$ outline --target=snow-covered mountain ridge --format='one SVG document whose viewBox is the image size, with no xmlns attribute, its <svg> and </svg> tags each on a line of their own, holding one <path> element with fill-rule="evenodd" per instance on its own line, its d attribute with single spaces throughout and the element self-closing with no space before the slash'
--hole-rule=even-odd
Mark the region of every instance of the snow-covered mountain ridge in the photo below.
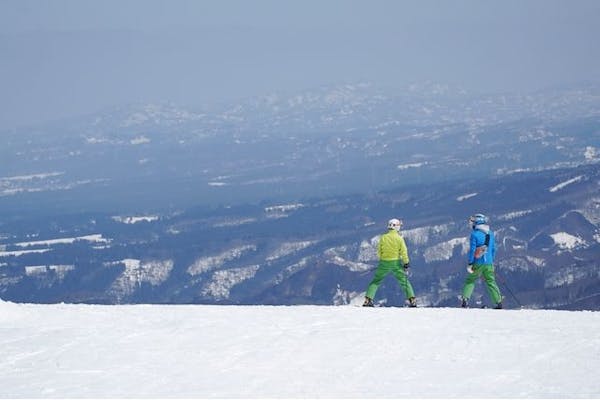
<svg viewBox="0 0 600 400">
<path fill-rule="evenodd" d="M 296 306 L 292 307 L 238 306 L 104 306 L 15 304 L 0 301 L 0 342 L 4 357 L 0 365 L 0 398 L 153 398 L 474 398 L 595 398 L 600 396 L 600 382 L 596 378 L 600 363 L 599 312 L 586 312 L 383 308 Z"/>
<path fill-rule="evenodd" d="M 600 251 L 600 169 L 594 164 L 571 169 L 515 173 L 487 179 L 455 181 L 434 186 L 420 185 L 372 194 L 309 199 L 293 203 L 273 203 L 134 215 L 118 215 L 101 213 L 40 216 L 12 216 L 0 221 L 0 297 L 7 300 L 33 302 L 263 304 L 346 304 L 362 297 L 376 262 L 377 239 L 390 216 L 402 217 L 412 265 L 412 280 L 421 306 L 455 306 L 465 277 L 466 243 L 469 232 L 465 219 L 474 212 L 484 212 L 490 217 L 498 242 L 497 272 L 501 278 L 506 307 L 589 309 L 600 310 L 600 279 L 598 262 Z M 404 301 L 394 280 L 387 280 L 379 290 L 377 301 L 387 305 L 400 305 Z M 477 287 L 473 302 L 483 305 L 488 301 L 483 288 Z"/>
</svg>

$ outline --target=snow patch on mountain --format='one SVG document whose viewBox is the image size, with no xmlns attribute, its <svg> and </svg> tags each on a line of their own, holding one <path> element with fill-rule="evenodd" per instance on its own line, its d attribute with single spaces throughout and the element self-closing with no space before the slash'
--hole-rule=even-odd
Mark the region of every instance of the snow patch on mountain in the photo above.
<svg viewBox="0 0 600 400">
<path fill-rule="evenodd" d="M 425 261 L 428 263 L 435 261 L 442 261 L 449 260 L 452 256 L 454 252 L 455 247 L 459 246 L 461 254 L 467 254 L 469 247 L 469 243 L 467 237 L 463 237 L 459 238 L 454 238 L 427 248 L 423 254 Z"/>
<path fill-rule="evenodd" d="M 289 242 L 281 244 L 280 246 L 266 257 L 266 261 L 270 262 L 275 260 L 297 252 L 306 248 L 318 242 L 316 241 L 298 241 L 294 242 Z"/>
<path fill-rule="evenodd" d="M 28 276 L 44 276 L 49 273 L 54 273 L 60 282 L 64 279 L 68 272 L 75 269 L 75 265 L 36 265 L 34 266 L 25 266 L 25 274 Z"/>
<path fill-rule="evenodd" d="M 567 186 L 574 183 L 581 181 L 584 176 L 580 175 L 581 176 L 578 176 L 558 184 L 550 188 L 549 189 L 550 192 L 555 192 L 562 189 Z"/>
<path fill-rule="evenodd" d="M 246 280 L 254 277 L 259 268 L 259 265 L 253 265 L 251 266 L 221 270 L 219 270 L 214 272 L 209 283 L 205 285 L 201 292 L 202 295 L 211 297 L 215 300 L 221 300 L 228 299 L 230 294 L 230 290 L 236 285 Z"/>
<path fill-rule="evenodd" d="M 358 306 L 362 304 L 365 292 L 359 292 L 342 289 L 340 285 L 341 284 L 337 284 L 336 291 L 332 298 L 332 304 L 335 306 L 351 305 L 350 304 Z"/>
<path fill-rule="evenodd" d="M 291 179 L 280 176 L 271 176 L 267 178 L 265 178 L 253 179 L 241 182 L 240 185 L 244 186 L 257 185 L 271 184 L 275 184 L 287 181 Z"/>
<path fill-rule="evenodd" d="M 417 163 L 410 163 L 397 165 L 397 169 L 402 170 L 404 170 L 414 168 L 419 168 L 425 166 L 429 164 L 428 162 L 419 162 Z"/>
<path fill-rule="evenodd" d="M 365 263 L 352 261 L 347 259 L 343 257 L 340 253 L 344 253 L 348 250 L 346 246 L 340 246 L 340 247 L 328 249 L 324 252 L 327 261 L 333 264 L 348 268 L 351 272 L 362 272 L 367 271 L 373 268 L 373 266 Z"/>
<path fill-rule="evenodd" d="M 511 220 L 522 217 L 529 214 L 533 212 L 533 210 L 521 210 L 519 211 L 515 211 L 498 216 L 497 219 L 501 221 L 506 221 Z"/>
<path fill-rule="evenodd" d="M 32 250 L 8 251 L 0 251 L 0 257 L 10 257 L 12 256 L 17 257 L 28 254 L 43 253 L 50 251 L 52 249 L 34 249 Z"/>
<path fill-rule="evenodd" d="M 580 213 L 593 225 L 600 226 L 600 198 L 590 198 L 585 204 L 582 210 L 576 210 Z"/>
<path fill-rule="evenodd" d="M 379 241 L 380 236 L 378 235 L 373 237 L 369 240 L 364 240 L 360 242 L 359 248 L 359 252 L 357 257 L 357 261 L 363 263 L 368 262 L 372 262 L 377 259 L 377 248 Z"/>
<path fill-rule="evenodd" d="M 287 217 L 289 214 L 289 212 L 295 211 L 301 208 L 305 207 L 305 205 L 301 203 L 295 203 L 291 204 L 279 205 L 265 207 L 264 210 L 268 218 L 276 218 Z"/>
<path fill-rule="evenodd" d="M 546 264 L 546 260 L 542 258 L 530 256 L 526 256 L 526 259 L 534 265 L 538 267 L 544 267 Z"/>
<path fill-rule="evenodd" d="M 1 276 L 0 274 L 0 285 L 5 286 L 10 286 L 19 284 L 23 279 L 24 277 L 23 275 L 19 276 L 6 276 L 2 274 Z M 0 302 L 2 301 L 0 298 Z"/>
<path fill-rule="evenodd" d="M 474 197 L 478 195 L 478 193 L 472 193 L 468 194 L 462 195 L 456 198 L 457 201 L 461 202 L 470 198 Z"/>
<path fill-rule="evenodd" d="M 153 286 L 157 286 L 166 280 L 169 276 L 174 265 L 174 260 L 154 260 L 142 262 L 138 259 L 124 259 L 119 261 L 107 263 L 107 265 L 124 265 L 125 269 L 121 275 L 114 281 L 109 292 L 116 295 L 120 302 L 126 296 L 130 295 L 144 283 L 148 283 Z"/>
<path fill-rule="evenodd" d="M 46 246 L 50 246 L 58 244 L 71 244 L 77 241 L 85 241 L 97 243 L 109 243 L 110 239 L 103 238 L 102 234 L 92 234 L 83 236 L 67 238 L 62 238 L 46 240 L 39 241 L 23 242 L 15 243 L 15 246 L 20 247 Z"/>
<path fill-rule="evenodd" d="M 88 144 L 93 144 L 91 145 L 98 144 L 118 144 L 118 141 L 111 140 L 103 137 L 91 137 L 87 136 L 89 137 L 85 137 L 85 142 Z"/>
<path fill-rule="evenodd" d="M 128 224 L 135 224 L 141 222 L 151 222 L 159 220 L 159 216 L 155 215 L 152 215 L 148 216 L 115 216 L 111 217 L 113 220 L 121 223 Z"/>
<path fill-rule="evenodd" d="M 225 263 L 240 258 L 247 253 L 257 251 L 257 245 L 244 245 L 233 248 L 215 256 L 203 257 L 198 259 L 191 265 L 187 269 L 188 274 L 195 276 L 212 270 L 221 268 Z"/>
<path fill-rule="evenodd" d="M 142 135 L 134 138 L 130 140 L 130 144 L 133 145 L 137 145 L 146 144 L 151 142 L 151 140 L 145 136 Z"/>
<path fill-rule="evenodd" d="M 444 236 L 448 234 L 450 230 L 450 224 L 443 224 L 432 226 L 420 227 L 402 231 L 402 235 L 406 240 L 410 242 L 414 245 L 426 245 L 429 241 L 435 237 Z"/>
<path fill-rule="evenodd" d="M 297 262 L 293 264 L 286 267 L 280 272 L 277 275 L 273 280 L 274 284 L 279 284 L 292 275 L 306 268 L 315 257 L 304 257 Z"/>
<path fill-rule="evenodd" d="M 0 196 L 13 196 L 25 193 L 36 193 L 50 191 L 67 191 L 80 186 L 106 182 L 110 180 L 104 178 L 92 179 L 83 179 L 75 181 L 64 182 L 58 177 L 65 173 L 48 174 L 42 174 L 22 176 L 10 177 L 3 180 L 0 177 Z"/>
<path fill-rule="evenodd" d="M 562 250 L 572 250 L 576 248 L 586 246 L 586 241 L 578 236 L 575 236 L 565 232 L 559 232 L 550 235 L 556 245 Z"/>
<path fill-rule="evenodd" d="M 496 262 L 499 270 L 504 271 L 530 271 L 534 268 L 541 268 L 545 266 L 545 260 L 538 258 L 530 256 L 510 256 L 501 259 Z"/>
<path fill-rule="evenodd" d="M 600 155 L 598 149 L 592 146 L 587 146 L 584 152 L 584 156 L 586 160 L 590 161 L 594 161 L 598 159 L 599 155 Z"/>
<path fill-rule="evenodd" d="M 24 181 L 41 180 L 49 178 L 60 176 L 66 174 L 63 172 L 47 172 L 49 173 L 44 173 L 24 175 L 5 177 L 0 177 L 0 188 L 4 182 Z"/>
<path fill-rule="evenodd" d="M 569 266 L 565 266 L 564 268 L 555 272 L 550 274 L 544 281 L 544 288 L 551 288 L 560 287 L 566 285 L 572 284 L 577 281 L 583 280 L 588 276 L 589 272 L 584 269 L 578 269 L 577 267 Z"/>
<path fill-rule="evenodd" d="M 256 222 L 257 220 L 258 219 L 252 217 L 249 217 L 245 218 L 237 218 L 223 221 L 219 222 L 213 224 L 213 227 L 225 227 L 238 226 Z"/>
</svg>

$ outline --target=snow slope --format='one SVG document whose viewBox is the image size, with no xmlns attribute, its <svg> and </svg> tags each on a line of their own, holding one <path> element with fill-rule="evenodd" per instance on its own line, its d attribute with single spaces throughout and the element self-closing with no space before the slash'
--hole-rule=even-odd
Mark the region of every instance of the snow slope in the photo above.
<svg viewBox="0 0 600 400">
<path fill-rule="evenodd" d="M 448 398 L 509 397 L 600 397 L 598 373 L 600 366 L 600 313 L 530 310 L 369 308 L 347 306 L 166 306 L 148 305 L 126 306 L 48 305 L 17 304 L 0 301 L 0 398 L 128 397 L 197 398 L 359 398 L 443 397 Z"/>
</svg>

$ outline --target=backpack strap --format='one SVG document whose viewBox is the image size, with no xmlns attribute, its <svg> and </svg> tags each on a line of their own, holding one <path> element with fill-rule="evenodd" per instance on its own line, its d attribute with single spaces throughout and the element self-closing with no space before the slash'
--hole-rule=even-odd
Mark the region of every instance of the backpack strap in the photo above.
<svg viewBox="0 0 600 400">
<path fill-rule="evenodd" d="M 485 237 L 485 246 L 489 246 L 490 239 L 490 235 L 488 232 Z"/>
</svg>

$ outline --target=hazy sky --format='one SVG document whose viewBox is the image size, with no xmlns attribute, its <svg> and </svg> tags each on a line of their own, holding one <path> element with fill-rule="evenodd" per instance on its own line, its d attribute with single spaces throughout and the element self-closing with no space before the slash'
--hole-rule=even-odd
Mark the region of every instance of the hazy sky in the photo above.
<svg viewBox="0 0 600 400">
<path fill-rule="evenodd" d="M 525 0 L 503 1 L 296 0 L 216 0 L 212 1 L 142 0 L 0 0 L 0 129 L 91 112 L 107 107 L 135 102 L 172 102 L 189 106 L 274 92 L 313 88 L 325 84 L 360 80 L 395 87 L 408 83 L 428 80 L 462 86 L 473 91 L 527 91 L 558 84 L 600 79 L 600 1 L 529 1 Z"/>
</svg>

